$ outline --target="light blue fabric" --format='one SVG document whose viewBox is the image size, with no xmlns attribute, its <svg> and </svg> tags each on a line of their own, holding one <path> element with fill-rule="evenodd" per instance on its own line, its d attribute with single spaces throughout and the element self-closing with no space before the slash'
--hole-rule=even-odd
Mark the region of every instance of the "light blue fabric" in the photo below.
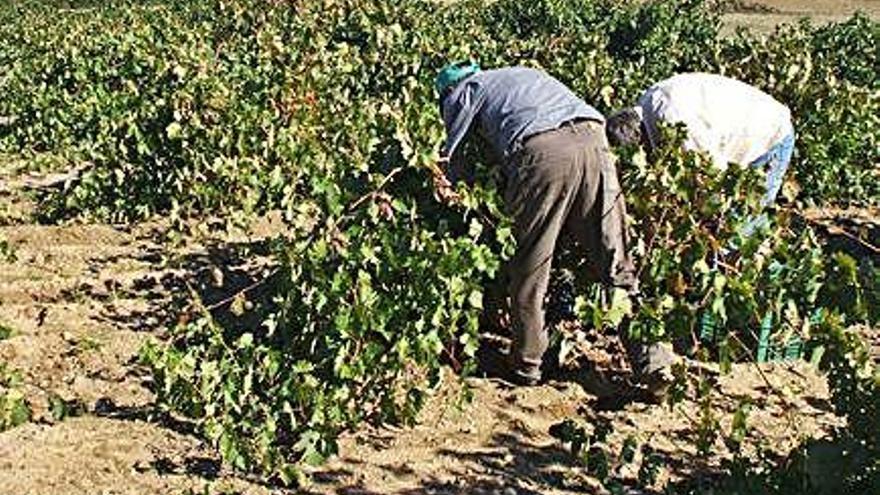
<svg viewBox="0 0 880 495">
<path fill-rule="evenodd" d="M 763 155 L 751 163 L 749 167 L 766 169 L 766 191 L 761 203 L 763 207 L 774 203 L 783 183 L 784 177 L 792 157 L 794 148 L 795 138 L 793 133 L 786 136 Z M 767 215 L 763 213 L 747 221 L 741 232 L 743 236 L 751 236 L 754 231 L 764 227 L 770 222 Z"/>
<path fill-rule="evenodd" d="M 586 103 L 563 84 L 549 75 L 536 69 L 521 67 L 511 67 L 478 72 L 463 80 L 441 103 L 443 117 L 447 132 L 447 139 L 442 151 L 443 156 L 452 157 L 473 124 L 477 124 L 480 132 L 485 136 L 503 162 L 521 148 L 523 140 L 540 132 L 557 128 L 563 123 L 580 118 L 605 122 L 602 114 Z"/>
<path fill-rule="evenodd" d="M 766 192 L 762 202 L 762 206 L 766 206 L 773 203 L 781 188 L 785 173 L 788 167 L 792 157 L 794 148 L 795 138 L 793 133 L 786 136 L 763 155 L 751 163 L 749 167 L 756 168 L 766 168 Z"/>
</svg>

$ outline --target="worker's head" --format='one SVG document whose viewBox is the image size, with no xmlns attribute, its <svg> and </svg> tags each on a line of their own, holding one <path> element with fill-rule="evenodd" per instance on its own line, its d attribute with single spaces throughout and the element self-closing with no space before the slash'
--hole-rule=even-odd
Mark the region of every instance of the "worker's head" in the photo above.
<svg viewBox="0 0 880 495">
<path fill-rule="evenodd" d="M 641 144 L 643 140 L 642 131 L 642 115 L 641 108 L 637 107 L 633 107 L 618 111 L 610 116 L 606 122 L 606 132 L 609 142 L 613 146 L 620 146 L 637 145 Z"/>
<path fill-rule="evenodd" d="M 439 72 L 435 80 L 435 88 L 438 93 L 440 103 L 444 100 L 460 82 L 481 70 L 477 64 L 469 60 L 464 61 L 459 61 L 448 65 Z"/>
</svg>

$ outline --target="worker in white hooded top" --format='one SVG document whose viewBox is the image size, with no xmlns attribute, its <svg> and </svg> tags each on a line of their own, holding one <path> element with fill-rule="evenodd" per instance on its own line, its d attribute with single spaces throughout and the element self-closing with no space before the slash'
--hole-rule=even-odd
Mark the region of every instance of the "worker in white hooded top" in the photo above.
<svg viewBox="0 0 880 495">
<path fill-rule="evenodd" d="M 635 106 L 618 112 L 607 120 L 607 134 L 612 145 L 641 144 L 650 150 L 658 145 L 659 136 L 657 123 L 661 121 L 671 124 L 683 123 L 688 131 L 684 144 L 685 149 L 706 152 L 718 168 L 723 170 L 731 163 L 764 169 L 766 176 L 766 189 L 762 203 L 765 207 L 774 202 L 780 189 L 793 152 L 795 136 L 789 109 L 769 95 L 743 82 L 719 75 L 703 73 L 686 73 L 658 82 L 645 91 Z"/>
</svg>

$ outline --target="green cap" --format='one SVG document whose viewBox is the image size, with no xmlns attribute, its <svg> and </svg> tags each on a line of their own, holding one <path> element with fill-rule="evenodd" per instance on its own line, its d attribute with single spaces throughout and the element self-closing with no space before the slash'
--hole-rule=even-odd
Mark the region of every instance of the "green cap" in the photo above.
<svg viewBox="0 0 880 495">
<path fill-rule="evenodd" d="M 480 66 L 469 60 L 464 61 L 459 61 L 451 64 L 442 69 L 438 74 L 435 81 L 435 87 L 438 93 L 442 95 L 445 90 L 453 86 L 465 78 L 480 71 Z"/>
</svg>

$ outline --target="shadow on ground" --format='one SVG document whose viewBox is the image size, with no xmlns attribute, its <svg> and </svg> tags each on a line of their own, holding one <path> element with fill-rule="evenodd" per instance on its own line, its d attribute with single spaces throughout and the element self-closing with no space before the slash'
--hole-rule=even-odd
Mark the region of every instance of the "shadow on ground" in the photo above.
<svg viewBox="0 0 880 495">
<path fill-rule="evenodd" d="M 573 457 L 558 444 L 538 445 L 523 434 L 517 433 L 496 433 L 487 445 L 478 451 L 443 448 L 437 450 L 434 455 L 456 461 L 457 469 L 444 472 L 442 476 L 428 476 L 418 480 L 417 486 L 400 490 L 377 491 L 357 483 L 333 488 L 334 492 L 341 495 L 375 495 L 391 493 L 402 495 L 431 494 L 435 495 L 456 494 L 498 494 L 537 495 L 553 489 L 563 488 L 567 490 L 590 492 L 593 488 L 585 478 L 577 476 Z M 379 466 L 390 479 L 407 479 L 418 474 L 402 460 L 401 464 Z M 350 471 L 319 471 L 313 477 L 318 484 L 337 485 L 344 479 L 350 477 Z M 305 492 L 310 493 L 326 493 L 322 488 L 321 492 Z"/>
<path fill-rule="evenodd" d="M 260 240 L 251 242 L 228 242 L 212 241 L 199 250 L 180 254 L 169 254 L 166 248 L 151 243 L 134 256 L 117 256 L 97 261 L 98 265 L 110 265 L 124 258 L 151 267 L 149 271 L 128 283 L 122 284 L 115 280 L 106 280 L 103 287 L 79 287 L 87 295 L 105 302 L 100 318 L 120 328 L 141 332 L 162 332 L 184 321 L 203 308 L 207 310 L 227 328 L 252 327 L 259 326 L 258 309 L 266 306 L 270 301 L 277 274 L 269 262 L 270 240 Z M 114 303 L 114 299 L 138 300 L 142 302 L 137 309 Z M 247 310 L 243 311 L 236 304 L 246 305 Z M 101 266 L 95 266 L 92 271 L 99 271 Z"/>
<path fill-rule="evenodd" d="M 880 251 L 877 250 L 880 245 L 880 220 L 876 219 L 853 218 L 842 214 L 836 214 L 810 221 L 816 227 L 825 240 L 827 250 L 831 252 L 842 251 L 857 259 L 870 259 L 876 264 L 880 264 Z"/>
<path fill-rule="evenodd" d="M 258 328 L 261 324 L 263 311 L 268 309 L 278 281 L 278 273 L 270 262 L 271 240 L 262 239 L 249 242 L 226 242 L 218 240 L 188 243 L 177 249 L 168 247 L 165 228 L 151 227 L 133 233 L 110 254 L 95 253 L 88 257 L 83 280 L 57 294 L 58 303 L 83 302 L 91 320 L 106 324 L 116 331 L 150 334 L 166 341 L 175 336 L 174 327 L 206 310 L 226 329 Z M 219 456 L 206 442 L 198 452 L 156 452 L 151 461 L 132 467 L 139 472 L 152 472 L 161 475 L 186 475 L 207 483 L 218 478 L 240 480 L 276 491 L 282 487 L 266 480 L 240 475 L 221 463 Z M 181 435 L 199 437 L 198 424 L 163 410 L 155 403 L 115 401 L 112 393 L 82 407 L 84 413 L 125 423 L 145 422 Z M 135 355 L 121 358 L 119 365 L 126 377 L 148 389 L 154 389 L 151 377 Z"/>
</svg>

